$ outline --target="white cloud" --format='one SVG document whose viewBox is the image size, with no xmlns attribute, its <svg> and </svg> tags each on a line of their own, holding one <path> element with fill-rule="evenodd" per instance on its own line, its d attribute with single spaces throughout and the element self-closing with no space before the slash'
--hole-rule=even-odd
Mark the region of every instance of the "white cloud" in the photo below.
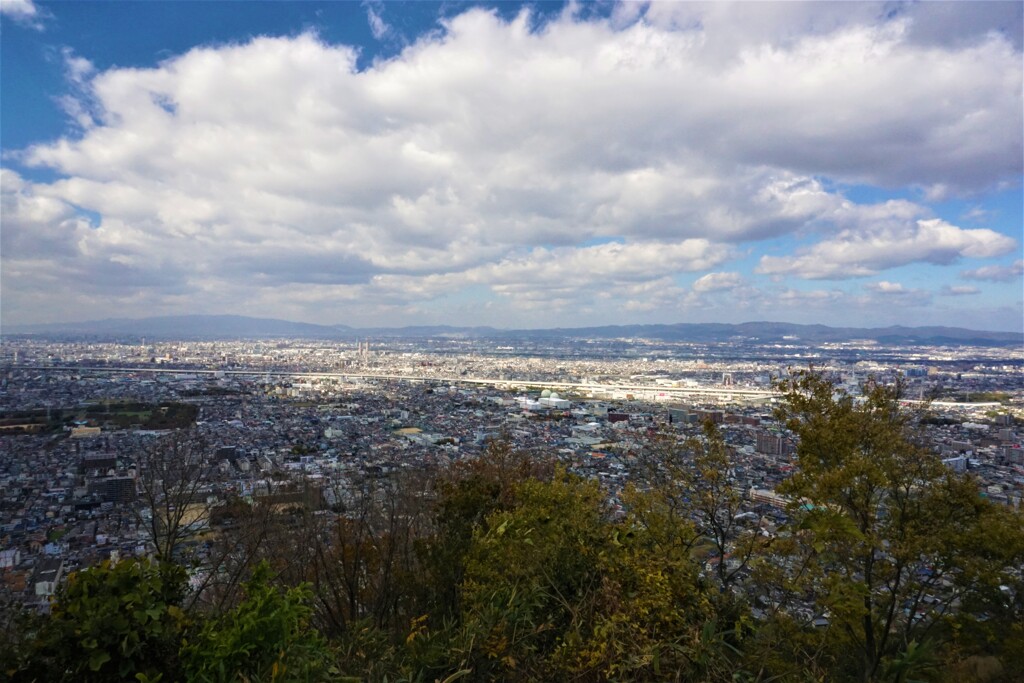
<svg viewBox="0 0 1024 683">
<path fill-rule="evenodd" d="M 3 254 L 2 282 L 4 318 L 40 322 L 53 321 L 55 309 L 66 319 L 79 310 L 89 316 L 109 317 L 114 310 L 165 312 L 179 311 L 183 303 L 193 301 L 187 266 L 175 260 L 171 251 L 166 256 L 151 248 L 144 238 L 127 230 L 116 232 L 104 227 L 94 228 L 90 218 L 73 205 L 58 198 L 39 193 L 39 187 L 25 181 L 12 171 L 5 169 L 0 172 L 0 210 L 3 216 L 3 229 L 0 233 L 0 250 Z"/>
<path fill-rule="evenodd" d="M 980 206 L 972 206 L 971 208 L 964 212 L 961 217 L 963 220 L 977 222 L 988 222 L 993 216 L 993 212 Z"/>
<path fill-rule="evenodd" d="M 844 230 L 832 238 L 822 241 L 791 256 L 762 256 L 756 272 L 764 274 L 791 274 L 807 279 L 839 279 L 873 275 L 882 270 L 916 262 L 948 265 L 962 258 L 986 258 L 1003 255 L 1014 250 L 1018 246 L 1015 240 L 992 230 L 984 229 L 962 229 L 938 219 L 921 219 L 911 223 L 892 225 L 868 226 L 859 230 Z"/>
<path fill-rule="evenodd" d="M 980 290 L 978 287 L 967 285 L 944 285 L 939 293 L 944 296 L 963 296 L 980 294 Z"/>
<path fill-rule="evenodd" d="M 850 298 L 863 310 L 875 310 L 887 309 L 885 315 L 899 324 L 905 324 L 911 315 L 920 315 L 919 309 L 926 308 L 931 305 L 933 298 L 933 293 L 924 289 L 906 287 L 902 284 L 885 281 L 865 285 L 868 295 Z M 901 321 L 900 315 L 904 316 Z"/>
<path fill-rule="evenodd" d="M 73 84 L 80 87 L 85 85 L 89 77 L 95 73 L 95 68 L 91 61 L 78 55 L 70 48 L 65 47 L 61 52 L 65 68 L 65 74 L 68 80 Z"/>
<path fill-rule="evenodd" d="M 654 279 L 664 273 L 690 272 L 708 269 L 724 261 L 730 255 L 727 248 L 702 239 L 691 239 L 673 244 L 656 243 L 628 244 L 613 243 L 581 248 L 534 249 L 524 258 L 508 259 L 475 272 L 472 278 L 501 285 L 524 284 L 528 286 L 557 285 L 569 282 L 585 284 L 630 282 Z"/>
<path fill-rule="evenodd" d="M 670 283 L 676 274 L 716 269 L 741 252 L 737 245 L 784 235 L 826 235 L 806 252 L 762 259 L 760 272 L 826 278 L 869 275 L 910 262 L 946 263 L 1007 253 L 1015 242 L 991 230 L 965 230 L 934 219 L 926 207 L 907 201 L 862 205 L 842 197 L 837 181 L 948 188 L 953 193 L 979 191 L 1021 176 L 1021 63 L 1013 40 L 994 33 L 956 44 L 927 40 L 916 33 L 914 15 L 890 23 L 865 7 L 778 6 L 778 17 L 761 6 L 696 5 L 620 9 L 612 19 L 582 20 L 570 10 L 540 26 L 525 12 L 509 23 L 480 8 L 447 19 L 443 31 L 422 37 L 393 58 L 357 71 L 355 47 L 328 44 L 310 34 L 196 48 L 151 68 L 96 70 L 84 56 L 64 54 L 71 92 L 64 105 L 82 132 L 24 151 L 24 163 L 54 169 L 62 179 L 18 189 L 23 226 L 4 230 L 5 304 L 29 300 L 33 281 L 6 277 L 7 269 L 35 270 L 70 290 L 75 278 L 113 283 L 116 273 L 143 295 L 123 305 L 169 306 L 187 291 L 203 291 L 208 302 L 230 307 L 262 305 L 306 319 L 340 316 L 359 304 L 371 318 L 381 306 L 412 307 L 475 287 L 525 305 L 589 305 L 595 288 L 614 287 L 615 299 L 639 311 L 651 305 L 649 286 L 666 306 L 687 305 L 687 293 Z M 28 234 L 64 235 L 73 247 L 62 262 L 32 250 Z M 741 274 L 730 272 L 705 275 L 689 294 L 718 285 L 742 288 Z M 366 17 L 378 38 L 389 30 L 376 5 L 369 4 Z M 50 317 L 68 315 L 66 299 L 53 298 Z M 97 226 L 80 226 L 93 211 L 101 217 Z"/>
<path fill-rule="evenodd" d="M 44 18 L 44 13 L 36 6 L 32 0 L 0 0 L 0 15 L 8 17 L 20 24 L 39 30 L 43 29 L 42 19 Z"/>
<path fill-rule="evenodd" d="M 802 289 L 783 287 L 761 290 L 755 294 L 758 300 L 758 309 L 770 316 L 785 319 L 794 319 L 806 322 L 819 322 L 832 319 L 832 324 L 851 325 L 855 321 L 861 321 L 868 326 L 895 324 L 906 324 L 916 318 L 916 324 L 931 324 L 932 320 L 923 318 L 931 301 L 931 294 L 924 290 L 907 287 L 901 283 L 880 281 L 864 285 L 862 294 L 854 293 L 839 289 Z M 841 312 L 838 317 L 834 317 L 837 310 Z"/>
<path fill-rule="evenodd" d="M 900 283 L 896 283 L 887 281 L 880 281 L 865 285 L 865 289 L 882 294 L 904 294 L 909 291 Z"/>
<path fill-rule="evenodd" d="M 390 26 L 385 22 L 378 10 L 373 4 L 368 3 L 365 5 L 367 16 L 367 20 L 372 34 L 375 39 L 381 40 L 388 36 L 392 30 Z"/>
<path fill-rule="evenodd" d="M 693 283 L 692 287 L 693 291 L 701 293 L 732 289 L 741 285 L 745 282 L 744 278 L 738 273 L 734 272 L 715 272 L 702 276 Z"/>
<path fill-rule="evenodd" d="M 1017 260 L 1008 266 L 998 265 L 991 265 L 963 271 L 961 271 L 960 276 L 965 279 L 999 282 L 1006 282 L 1011 281 L 1021 276 L 1024 271 L 1024 260 Z"/>
<path fill-rule="evenodd" d="M 850 297 L 852 303 L 865 310 L 879 310 L 886 309 L 887 316 L 903 324 L 906 320 L 900 321 L 897 316 L 900 311 L 903 315 L 912 310 L 930 305 L 932 301 L 932 293 L 923 289 L 909 288 L 900 283 L 885 280 L 867 284 L 863 287 L 869 294 L 858 297 Z"/>
<path fill-rule="evenodd" d="M 839 290 L 801 290 L 790 288 L 784 288 L 773 294 L 772 299 L 782 305 L 781 309 L 814 310 L 831 309 L 848 300 L 847 294 Z"/>
<path fill-rule="evenodd" d="M 899 22 L 909 42 L 924 45 L 955 45 L 970 44 L 993 32 L 1001 34 L 1020 48 L 1022 13 L 1012 2 L 984 1 L 965 3 L 898 3 L 864 0 L 854 3 L 831 3 L 798 0 L 784 3 L 744 3 L 730 2 L 708 3 L 627 3 L 638 8 L 631 12 L 634 19 L 642 14 L 655 24 L 680 29 L 700 30 L 717 39 L 715 44 L 707 47 L 727 55 L 752 44 L 791 44 L 803 37 L 827 35 L 851 24 L 879 25 L 888 22 Z"/>
<path fill-rule="evenodd" d="M 0 0 L 0 14 L 7 15 L 13 17 L 34 17 L 37 13 L 37 9 L 31 0 Z"/>
</svg>

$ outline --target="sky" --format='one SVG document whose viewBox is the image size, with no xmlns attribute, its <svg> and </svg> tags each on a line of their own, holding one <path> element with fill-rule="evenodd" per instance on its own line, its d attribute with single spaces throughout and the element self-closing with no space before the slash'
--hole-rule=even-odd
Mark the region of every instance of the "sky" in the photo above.
<svg viewBox="0 0 1024 683">
<path fill-rule="evenodd" d="M 236 314 L 358 327 L 442 324 L 526 328 L 645 323 L 779 321 L 845 326 L 948 325 L 987 330 L 1024 331 L 1022 288 L 1024 225 L 1022 2 L 545 3 L 375 2 L 44 2 L 0 0 L 0 326 L 181 314 Z"/>
</svg>

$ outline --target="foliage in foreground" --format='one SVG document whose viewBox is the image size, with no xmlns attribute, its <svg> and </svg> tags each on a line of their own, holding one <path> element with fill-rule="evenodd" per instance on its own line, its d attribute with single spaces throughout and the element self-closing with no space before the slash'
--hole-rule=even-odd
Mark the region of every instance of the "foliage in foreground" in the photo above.
<svg viewBox="0 0 1024 683">
<path fill-rule="evenodd" d="M 36 623 L 4 662 L 14 680 L 59 681 L 470 681 L 892 681 L 1011 681 L 1024 679 L 1024 609 L 1018 569 L 1024 558 L 1024 533 L 1019 517 L 980 498 L 972 480 L 945 470 L 914 438 L 915 417 L 899 409 L 899 387 L 869 387 L 863 400 L 853 400 L 815 373 L 798 373 L 787 382 L 778 418 L 800 438 L 797 472 L 783 488 L 792 499 L 788 525 L 770 540 L 734 522 L 740 501 L 730 482 L 728 449 L 713 426 L 701 437 L 660 451 L 622 495 L 624 510 L 612 510 L 598 485 L 497 443 L 485 458 L 455 467 L 424 487 L 420 481 L 366 489 L 330 527 L 311 513 L 253 516 L 263 524 L 242 551 L 231 552 L 220 574 L 249 578 L 211 600 L 185 595 L 185 570 L 172 564 L 128 561 L 75 573 L 55 598 L 51 616 Z M 811 607 L 818 625 L 799 615 Z M 756 620 L 747 599 L 760 607 Z"/>
<path fill-rule="evenodd" d="M 178 655 L 181 636 L 188 625 L 188 619 L 180 606 L 184 594 L 185 572 L 181 567 L 169 564 L 128 561 L 113 565 L 106 563 L 92 569 L 71 574 L 56 596 L 50 617 L 41 623 L 39 629 L 27 643 L 25 653 L 15 679 L 44 681 L 105 681 L 130 679 L 140 674 L 151 680 L 168 673 L 173 675 L 178 669 Z"/>
</svg>

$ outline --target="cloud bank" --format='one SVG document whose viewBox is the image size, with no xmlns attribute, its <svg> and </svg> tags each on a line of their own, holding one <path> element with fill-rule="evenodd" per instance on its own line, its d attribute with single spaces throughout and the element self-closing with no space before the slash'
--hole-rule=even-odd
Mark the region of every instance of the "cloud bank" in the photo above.
<svg viewBox="0 0 1024 683">
<path fill-rule="evenodd" d="M 850 293 L 792 288 L 787 278 L 844 281 L 914 264 L 954 265 L 1019 253 L 1019 241 L 995 230 L 952 224 L 935 216 L 927 198 L 976 195 L 1017 182 L 1022 172 L 1021 53 L 1013 38 L 984 24 L 951 40 L 950 18 L 920 15 L 879 19 L 876 5 L 773 5 L 772 21 L 755 21 L 761 5 L 622 5 L 608 17 L 583 18 L 570 9 L 543 23 L 525 10 L 510 22 L 480 8 L 447 19 L 394 56 L 359 70 L 354 46 L 328 44 L 313 33 L 194 48 L 149 68 L 96 69 L 83 57 L 65 53 L 69 92 L 63 103 L 78 132 L 15 153 L 23 168 L 55 171 L 53 182 L 33 182 L 9 167 L 2 172 L 4 318 L 21 322 L 94 317 L 108 311 L 137 315 L 192 311 L 260 313 L 313 321 L 362 324 L 433 320 L 521 325 L 609 320 L 620 312 L 655 312 L 670 321 L 700 310 L 791 312 Z M 856 203 L 843 193 L 847 185 L 913 189 L 922 199 Z M 1008 266 L 989 264 L 962 272 L 968 280 L 1005 280 Z M 769 243 L 775 245 L 744 278 L 735 263 Z M 366 13 L 379 39 L 388 27 L 371 4 Z"/>
</svg>

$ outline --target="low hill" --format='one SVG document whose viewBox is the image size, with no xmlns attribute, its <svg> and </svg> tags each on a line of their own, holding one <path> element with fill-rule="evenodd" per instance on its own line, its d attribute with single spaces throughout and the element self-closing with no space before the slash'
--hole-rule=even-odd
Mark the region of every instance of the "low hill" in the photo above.
<svg viewBox="0 0 1024 683">
<path fill-rule="evenodd" d="M 740 340 L 767 343 L 797 342 L 807 344 L 863 340 L 892 345 L 947 345 L 1018 346 L 1024 344 L 1024 334 L 1015 332 L 980 331 L 954 327 L 913 327 L 895 326 L 875 328 L 836 327 L 775 322 L 654 324 L 650 325 L 617 325 L 571 328 L 531 329 L 498 329 L 490 327 L 426 326 L 356 328 L 344 325 L 326 325 L 233 315 L 185 315 L 130 319 L 124 318 L 72 323 L 8 326 L 2 331 L 6 335 L 32 335 L 50 337 L 189 339 L 299 338 L 316 339 L 458 337 L 462 338 L 547 339 L 589 338 L 594 339 L 639 338 L 667 341 L 720 342 Z"/>
</svg>

